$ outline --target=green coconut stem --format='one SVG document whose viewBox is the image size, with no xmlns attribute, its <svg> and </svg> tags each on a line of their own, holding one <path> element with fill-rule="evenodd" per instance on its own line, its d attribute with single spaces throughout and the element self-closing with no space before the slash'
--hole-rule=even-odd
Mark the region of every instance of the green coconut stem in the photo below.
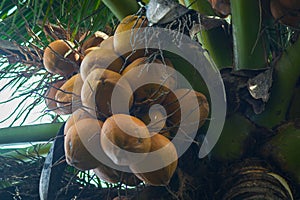
<svg viewBox="0 0 300 200">
<path fill-rule="evenodd" d="M 50 124 L 43 124 L 33 125 L 23 126 L 4 128 L 0 129 L 0 144 L 25 143 L 23 142 L 34 142 L 47 141 L 52 138 L 56 136 L 57 131 L 59 130 L 63 123 L 52 123 Z"/>
<path fill-rule="evenodd" d="M 274 69 L 274 74 L 273 85 L 271 91 L 270 100 L 267 102 L 265 111 L 261 114 L 252 116 L 253 120 L 257 123 L 268 128 L 272 128 L 277 125 L 285 121 L 291 99 L 292 98 L 294 89 L 298 79 L 300 76 L 300 58 L 299 54 L 300 50 L 300 37 L 292 46 L 291 46 L 286 49 L 280 58 L 276 63 Z"/>
<path fill-rule="evenodd" d="M 218 27 L 207 31 L 202 31 L 198 34 L 198 38 L 199 40 L 202 44 L 203 48 L 207 50 L 212 58 L 217 67 L 220 69 L 224 67 L 232 66 L 232 57 L 233 59 L 232 50 L 231 39 L 226 32 L 222 27 Z M 202 14 L 210 16 L 216 15 L 215 14 L 211 6 L 207 0 L 199 0 L 195 2 L 193 1 L 195 0 L 185 0 L 185 5 L 190 8 L 195 10 Z"/>
<path fill-rule="evenodd" d="M 260 34 L 261 30 L 262 22 L 261 12 L 260 1 L 256 0 L 230 0 L 231 5 L 232 21 L 233 28 L 234 50 L 234 65 L 236 70 L 245 69 L 260 69 L 265 67 L 266 59 L 264 46 L 263 41 Z"/>
<path fill-rule="evenodd" d="M 139 9 L 139 5 L 138 5 L 136 0 L 103 0 L 103 2 L 111 11 L 119 20 L 121 20 L 127 16 L 133 14 L 135 14 Z"/>
</svg>

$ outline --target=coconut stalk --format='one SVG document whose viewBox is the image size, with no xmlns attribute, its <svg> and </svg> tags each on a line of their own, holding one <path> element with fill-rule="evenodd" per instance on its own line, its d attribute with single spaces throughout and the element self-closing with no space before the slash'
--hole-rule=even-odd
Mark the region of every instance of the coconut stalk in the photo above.
<svg viewBox="0 0 300 200">
<path fill-rule="evenodd" d="M 209 30 L 204 30 L 199 33 L 198 36 L 199 41 L 202 43 L 203 48 L 207 50 L 212 58 L 217 67 L 220 69 L 224 67 L 232 66 L 232 50 L 231 39 L 226 32 L 222 27 L 216 27 L 216 28 Z M 187 7 L 195 10 L 202 14 L 210 16 L 214 16 L 215 14 L 211 6 L 207 0 L 199 0 L 195 2 L 194 0 L 185 0 L 185 6 Z"/>
<path fill-rule="evenodd" d="M 138 5 L 136 0 L 121 0 L 123 1 L 117 0 L 103 0 L 103 2 L 111 11 L 120 21 L 124 18 L 129 15 L 134 14 L 139 10 L 139 5 Z"/>
<path fill-rule="evenodd" d="M 266 127 L 271 128 L 285 121 L 288 110 L 293 94 L 294 88 L 300 75 L 300 67 L 297 66 L 300 64 L 300 58 L 299 54 L 300 50 L 300 39 L 298 38 L 296 42 L 285 50 L 279 59 L 275 64 L 274 71 L 273 85 L 271 89 L 270 99 L 267 103 L 264 112 L 259 115 L 253 115 L 249 117 L 258 124 Z"/>
<path fill-rule="evenodd" d="M 266 56 L 263 42 L 262 38 L 260 34 L 262 30 L 261 31 L 262 21 L 262 12 L 260 2 L 259 0 L 250 1 L 248 0 L 230 0 L 231 5 L 232 21 L 233 30 L 234 52 L 234 66 L 235 70 L 248 69 L 260 69 L 265 67 L 266 60 Z"/>
<path fill-rule="evenodd" d="M 11 144 L 15 143 L 34 142 L 47 141 L 50 139 L 55 137 L 57 132 L 62 125 L 64 123 L 50 123 L 52 124 L 47 123 L 49 124 L 45 124 L 31 125 L 14 127 L 4 128 L 0 129 L 0 144 Z"/>
</svg>

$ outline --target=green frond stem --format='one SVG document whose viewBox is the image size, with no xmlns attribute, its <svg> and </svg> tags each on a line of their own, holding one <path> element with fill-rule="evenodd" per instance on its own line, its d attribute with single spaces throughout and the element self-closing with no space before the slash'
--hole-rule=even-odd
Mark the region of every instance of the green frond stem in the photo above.
<svg viewBox="0 0 300 200">
<path fill-rule="evenodd" d="M 103 2 L 111 11 L 119 20 L 121 20 L 125 17 L 129 15 L 134 14 L 139 10 L 139 5 L 138 5 L 136 0 L 121 0 L 123 1 L 117 0 L 103 0 Z"/>
<path fill-rule="evenodd" d="M 52 144 L 50 141 L 49 143 L 37 144 L 29 147 L 23 148 L 14 149 L 8 152 L 2 154 L 1 156 L 6 157 L 14 158 L 22 161 L 25 162 L 31 161 L 36 158 L 41 156 L 45 157 L 48 153 L 52 145 Z"/>
<path fill-rule="evenodd" d="M 185 4 L 186 7 L 191 8 L 197 11 L 202 14 L 212 16 L 216 15 L 215 14 L 209 2 L 207 1 L 209 0 L 183 0 Z"/>
<path fill-rule="evenodd" d="M 261 13 L 262 13 L 261 5 L 259 0 L 250 1 L 248 0 L 231 0 L 232 26 L 233 26 L 234 56 L 234 66 L 236 70 L 245 69 L 260 69 L 265 67 L 266 61 L 266 55 L 263 40 L 260 34 L 261 33 L 262 19 Z"/>
<path fill-rule="evenodd" d="M 205 30 L 200 32 L 197 36 L 203 47 L 203 48 L 207 50 L 212 58 L 217 67 L 220 69 L 224 67 L 232 66 L 232 57 L 233 59 L 232 50 L 232 40 L 227 33 L 227 30 L 225 30 L 221 27 L 218 27 L 207 31 Z M 214 16 L 215 14 L 211 6 L 207 0 L 197 0 L 196 2 L 193 0 L 185 0 L 185 6 L 186 6 L 197 11 L 202 14 L 210 16 Z"/>
<path fill-rule="evenodd" d="M 252 115 L 252 120 L 259 124 L 268 128 L 272 128 L 281 123 L 285 121 L 286 116 L 296 83 L 300 76 L 300 58 L 299 54 L 300 50 L 300 38 L 298 38 L 296 42 L 291 46 L 287 48 L 279 59 L 275 64 L 274 71 L 273 85 L 272 85 L 270 98 L 269 102 L 267 102 L 265 111 L 259 115 Z"/>
<path fill-rule="evenodd" d="M 232 66 L 233 60 L 233 54 L 231 42 L 232 40 L 228 34 L 227 35 L 226 30 L 221 27 L 216 27 L 216 28 L 206 31 L 202 31 L 199 35 L 198 33 L 198 37 L 202 44 L 204 49 L 206 49 L 209 53 L 214 62 L 219 69 Z"/>
<path fill-rule="evenodd" d="M 23 143 L 26 142 L 32 142 L 49 141 L 50 139 L 55 137 L 57 132 L 62 125 L 64 123 L 49 123 L 45 124 L 31 125 L 14 127 L 4 128 L 0 129 L 0 144 Z"/>
</svg>

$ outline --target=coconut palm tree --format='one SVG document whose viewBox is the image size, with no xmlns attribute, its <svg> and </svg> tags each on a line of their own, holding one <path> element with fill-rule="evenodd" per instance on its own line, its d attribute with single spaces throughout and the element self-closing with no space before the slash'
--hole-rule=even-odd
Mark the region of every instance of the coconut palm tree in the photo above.
<svg viewBox="0 0 300 200">
<path fill-rule="evenodd" d="M 219 140 L 209 157 L 200 160 L 198 156 L 200 137 L 196 141 L 180 159 L 176 173 L 167 187 L 136 187 L 137 194 L 128 189 L 128 196 L 143 199 L 212 199 L 251 198 L 266 194 L 269 198 L 292 199 L 299 195 L 300 183 L 299 167 L 297 159 L 296 146 L 300 144 L 299 129 L 296 122 L 300 117 L 297 103 L 299 96 L 300 57 L 298 55 L 300 49 L 299 30 L 299 5 L 296 1 L 270 0 L 249 1 L 245 0 L 179 0 L 180 4 L 203 15 L 223 22 L 208 29 L 196 28 L 194 39 L 206 50 L 222 76 L 226 91 L 227 101 L 227 113 L 224 127 Z M 6 100 L 1 100 L 1 105 L 19 99 L 18 104 L 10 114 L 0 121 L 11 120 L 11 127 L 0 129 L 0 144 L 27 142 L 46 141 L 55 136 L 65 119 L 46 108 L 39 116 L 37 120 L 46 116 L 51 117 L 52 123 L 22 126 L 29 123 L 28 119 L 37 106 L 44 103 L 45 93 L 50 84 L 66 78 L 48 72 L 43 65 L 43 51 L 50 41 L 61 39 L 73 41 L 78 47 L 83 42 L 78 39 L 88 31 L 87 37 L 97 30 L 102 30 L 112 35 L 118 22 L 128 15 L 138 13 L 143 5 L 147 5 L 150 1 L 138 1 L 134 0 L 72 1 L 57 0 L 49 1 L 9 1 L 3 0 L 0 6 L 0 80 L 7 80 L 1 90 L 12 88 L 12 97 Z M 209 121 L 201 128 L 201 132 L 207 130 Z M 50 144 L 38 149 L 48 151 Z M 120 186 L 119 194 L 123 195 L 124 190 Z M 180 70 L 180 66 L 174 64 L 175 69 Z M 165 27 L 164 23 L 153 26 Z M 287 137 L 282 136 L 283 132 L 287 132 Z M 259 188 L 266 188 L 262 192 Z M 242 184 L 248 185 L 242 188 Z"/>
</svg>

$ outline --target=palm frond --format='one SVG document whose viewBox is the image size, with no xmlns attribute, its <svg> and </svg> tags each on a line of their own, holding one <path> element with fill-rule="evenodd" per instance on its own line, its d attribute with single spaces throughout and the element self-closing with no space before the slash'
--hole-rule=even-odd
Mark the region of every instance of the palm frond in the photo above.
<svg viewBox="0 0 300 200">
<path fill-rule="evenodd" d="M 89 31 L 90 34 L 98 30 L 105 30 L 107 26 L 114 24 L 117 20 L 110 11 L 101 1 L 75 0 L 68 1 L 64 0 L 52 0 L 48 1 L 44 0 L 25 0 L 21 1 L 13 0 L 3 0 L 0 5 L 0 80 L 7 79 L 7 82 L 1 86 L 0 92 L 6 92 L 8 89 L 13 90 L 10 99 L 0 100 L 0 104 L 4 104 L 19 99 L 20 101 L 13 112 L 9 116 L 4 119 L 0 119 L 3 122 L 13 118 L 11 125 L 17 125 L 14 123 L 28 123 L 28 119 L 31 113 L 37 105 L 43 103 L 44 99 L 42 98 L 50 83 L 63 78 L 57 75 L 53 75 L 45 70 L 42 62 L 43 56 L 43 49 L 52 41 L 56 39 L 66 39 L 72 41 L 79 46 L 79 36 Z M 41 112 L 40 116 L 50 115 L 55 119 L 58 117 L 53 117 L 53 112 Z M 28 105 L 23 102 L 29 99 L 33 100 Z"/>
</svg>

